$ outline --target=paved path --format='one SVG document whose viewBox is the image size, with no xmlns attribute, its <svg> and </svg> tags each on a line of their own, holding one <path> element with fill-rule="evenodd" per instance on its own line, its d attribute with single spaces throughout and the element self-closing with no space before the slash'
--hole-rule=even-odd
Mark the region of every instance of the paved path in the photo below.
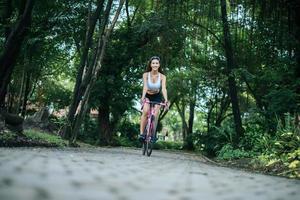
<svg viewBox="0 0 300 200">
<path fill-rule="evenodd" d="M 213 166 L 205 162 L 199 157 L 188 154 L 154 151 L 151 157 L 142 156 L 140 150 L 117 148 L 75 149 L 18 148 L 0 148 L 0 200 L 7 200 L 112 200 L 128 200 L 132 199 L 147 200 L 210 200 L 214 199 L 231 200 L 247 199 L 252 200 L 300 200 L 300 181 L 252 173 L 226 168 Z"/>
</svg>

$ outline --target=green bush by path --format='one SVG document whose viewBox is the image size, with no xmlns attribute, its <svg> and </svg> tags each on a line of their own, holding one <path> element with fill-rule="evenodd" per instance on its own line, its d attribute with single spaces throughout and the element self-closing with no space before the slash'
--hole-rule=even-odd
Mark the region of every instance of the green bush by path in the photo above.
<svg viewBox="0 0 300 200">
<path fill-rule="evenodd" d="M 130 140 L 129 138 L 121 136 L 122 137 L 115 136 L 113 139 L 113 145 L 116 146 L 131 147 L 138 147 L 140 146 L 140 142 L 136 139 L 137 140 Z"/>
<path fill-rule="evenodd" d="M 158 149 L 161 150 L 165 149 L 178 150 L 182 150 L 183 146 L 183 143 L 181 142 L 165 141 L 157 141 L 154 146 L 154 149 Z"/>
<path fill-rule="evenodd" d="M 300 136 L 296 132 L 286 131 L 278 131 L 275 137 L 269 140 L 269 144 L 270 150 L 263 153 L 257 158 L 255 160 L 255 167 L 262 169 L 265 171 L 273 171 L 275 174 L 287 176 L 293 178 L 300 178 Z"/>
<path fill-rule="evenodd" d="M 292 178 L 300 178 L 300 137 L 298 128 L 294 124 L 292 118 L 288 113 L 285 118 L 285 126 L 282 125 L 280 120 L 278 120 L 277 131 L 273 135 L 269 133 L 263 132 L 262 127 L 256 124 L 251 122 L 247 124 L 246 129 L 245 135 L 238 148 L 234 149 L 230 144 L 225 144 L 218 153 L 217 159 L 227 160 L 248 158 L 252 158 L 252 162 L 250 164 L 252 168 L 257 170 L 276 175 L 280 175 Z"/>
<path fill-rule="evenodd" d="M 48 133 L 43 132 L 31 129 L 24 131 L 24 135 L 29 139 L 36 140 L 42 142 L 44 142 L 54 144 L 60 147 L 62 147 L 67 146 L 68 142 L 67 141 L 62 139 L 61 137 L 57 135 L 53 135 Z"/>
<path fill-rule="evenodd" d="M 183 143 L 181 142 L 166 141 L 162 141 L 158 140 L 154 145 L 154 149 L 159 150 L 169 149 L 172 150 L 182 150 L 183 146 Z M 140 148 L 141 147 L 141 143 L 137 140 L 139 139 L 133 140 L 128 139 L 130 138 L 120 136 L 122 137 L 115 136 L 114 139 L 114 146 L 134 147 Z"/>
<path fill-rule="evenodd" d="M 67 146 L 68 142 L 67 141 L 62 139 L 60 136 L 54 135 L 38 130 L 29 129 L 24 131 L 23 134 L 19 134 L 12 132 L 8 130 L 5 131 L 0 133 L 0 146 L 3 147 L 32 147 L 36 146 L 43 147 L 63 147 Z"/>
<path fill-rule="evenodd" d="M 242 148 L 238 149 L 234 149 L 231 144 L 227 144 L 222 147 L 222 148 L 218 153 L 217 159 L 229 160 L 233 159 L 246 158 L 253 157 L 254 154 L 255 156 L 255 153 L 246 151 Z"/>
</svg>

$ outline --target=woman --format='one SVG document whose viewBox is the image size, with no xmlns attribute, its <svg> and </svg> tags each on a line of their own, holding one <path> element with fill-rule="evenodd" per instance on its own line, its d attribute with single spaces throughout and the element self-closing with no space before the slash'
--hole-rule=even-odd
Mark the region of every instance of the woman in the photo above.
<svg viewBox="0 0 300 200">
<path fill-rule="evenodd" d="M 143 103 L 145 99 L 151 101 L 158 102 L 162 102 L 162 95 L 168 108 L 168 100 L 166 86 L 166 76 L 162 74 L 162 70 L 160 66 L 160 59 L 158 56 L 154 56 L 152 57 L 151 57 L 148 63 L 146 71 L 143 75 L 143 89 L 141 101 Z M 145 135 L 143 134 L 147 121 L 147 113 L 149 112 L 150 106 L 149 104 L 145 103 L 143 106 L 143 112 L 141 118 L 140 129 L 140 133 L 139 140 L 142 141 L 145 139 Z M 155 111 L 155 119 L 157 120 L 160 108 L 160 105 L 155 105 L 154 109 Z"/>
</svg>

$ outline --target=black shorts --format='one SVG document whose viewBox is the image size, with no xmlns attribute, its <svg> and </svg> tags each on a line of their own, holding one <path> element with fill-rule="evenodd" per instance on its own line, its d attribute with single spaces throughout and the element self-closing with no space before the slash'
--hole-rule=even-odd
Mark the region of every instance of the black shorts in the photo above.
<svg viewBox="0 0 300 200">
<path fill-rule="evenodd" d="M 152 95 L 147 93 L 146 92 L 146 96 L 144 96 L 150 100 L 150 101 L 157 102 L 161 103 L 162 101 L 162 96 L 160 92 Z"/>
</svg>

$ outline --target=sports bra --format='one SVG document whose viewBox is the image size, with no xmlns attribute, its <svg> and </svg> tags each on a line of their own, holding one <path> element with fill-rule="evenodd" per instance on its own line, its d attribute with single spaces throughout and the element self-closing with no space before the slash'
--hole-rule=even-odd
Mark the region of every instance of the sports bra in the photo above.
<svg viewBox="0 0 300 200">
<path fill-rule="evenodd" d="M 149 71 L 148 75 L 148 79 L 147 84 L 148 90 L 157 91 L 159 91 L 161 86 L 161 80 L 160 73 L 159 73 L 157 82 L 153 83 L 151 80 L 151 75 Z"/>
</svg>

